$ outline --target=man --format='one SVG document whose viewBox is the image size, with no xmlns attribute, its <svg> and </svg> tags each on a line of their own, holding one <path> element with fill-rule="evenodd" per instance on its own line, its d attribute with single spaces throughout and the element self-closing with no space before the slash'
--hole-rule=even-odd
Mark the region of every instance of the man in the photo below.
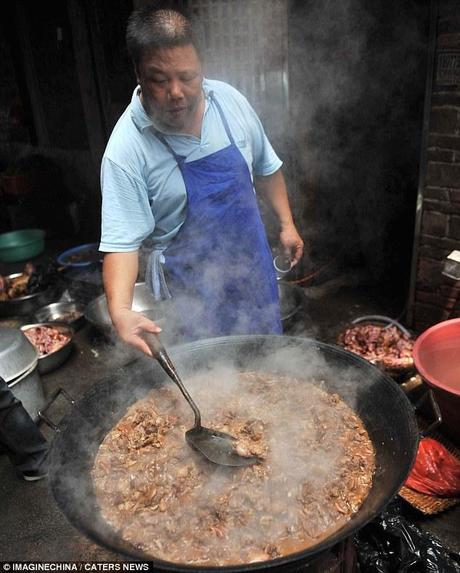
<svg viewBox="0 0 460 573">
<path fill-rule="evenodd" d="M 21 401 L 14 396 L 5 380 L 0 375 L 0 453 L 4 452 L 18 471 L 26 481 L 36 481 L 47 477 L 47 465 L 48 445 L 45 439 L 23 406 Z"/>
<path fill-rule="evenodd" d="M 132 13 L 127 27 L 127 46 L 133 60 L 138 83 L 130 104 L 115 127 L 103 158 L 101 178 L 103 198 L 101 251 L 105 252 L 103 275 L 109 310 L 114 326 L 123 340 L 150 355 L 142 336 L 143 331 L 157 333 L 161 330 L 154 322 L 131 310 L 134 283 L 138 275 L 138 258 L 141 245 L 151 248 L 145 278 L 157 299 L 171 297 L 173 312 L 167 328 L 174 326 L 178 339 L 184 340 L 240 333 L 281 333 L 278 293 L 271 255 L 254 193 L 253 176 L 257 178 L 257 188 L 265 194 L 279 219 L 281 245 L 294 266 L 302 257 L 303 243 L 294 225 L 279 160 L 272 148 L 255 113 L 242 95 L 228 84 L 203 78 L 201 63 L 189 20 L 176 10 L 143 8 Z"/>
</svg>

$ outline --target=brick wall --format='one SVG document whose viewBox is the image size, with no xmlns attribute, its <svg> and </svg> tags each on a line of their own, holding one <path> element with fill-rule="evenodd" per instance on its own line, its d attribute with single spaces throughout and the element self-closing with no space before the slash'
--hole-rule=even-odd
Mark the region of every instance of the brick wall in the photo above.
<svg viewBox="0 0 460 573">
<path fill-rule="evenodd" d="M 452 250 L 460 250 L 460 13 L 458 0 L 439 0 L 439 5 L 435 64 L 431 102 L 431 108 L 421 226 L 420 234 L 418 238 L 418 255 L 413 317 L 413 326 L 418 332 L 440 321 L 460 316 L 460 282 L 457 283 L 443 276 L 442 271 L 445 259 Z"/>
</svg>

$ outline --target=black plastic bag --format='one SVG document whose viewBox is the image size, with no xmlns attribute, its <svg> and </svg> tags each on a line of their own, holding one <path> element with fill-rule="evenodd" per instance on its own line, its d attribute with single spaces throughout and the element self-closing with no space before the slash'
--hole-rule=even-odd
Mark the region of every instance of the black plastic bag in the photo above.
<svg viewBox="0 0 460 573">
<path fill-rule="evenodd" d="M 401 500 L 394 500 L 380 516 L 358 532 L 354 539 L 358 557 L 359 566 L 362 573 L 460 573 L 460 555 L 450 552 L 433 536 L 421 530 L 415 525 L 407 520 L 401 513 Z"/>
</svg>

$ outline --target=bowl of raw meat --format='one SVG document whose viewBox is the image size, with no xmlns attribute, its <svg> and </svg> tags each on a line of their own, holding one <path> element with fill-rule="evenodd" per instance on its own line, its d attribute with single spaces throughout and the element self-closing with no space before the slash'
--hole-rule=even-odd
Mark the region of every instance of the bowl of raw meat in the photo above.
<svg viewBox="0 0 460 573">
<path fill-rule="evenodd" d="M 38 351 L 38 369 L 41 374 L 45 374 L 54 370 L 63 364 L 68 358 L 71 352 L 74 332 L 73 328 L 66 323 L 52 322 L 47 323 L 40 323 L 28 324 L 21 326 L 21 330 L 28 339 Z"/>
<path fill-rule="evenodd" d="M 347 350 L 365 359 L 379 367 L 393 377 L 398 378 L 408 376 L 414 369 L 413 350 L 415 338 L 411 332 L 397 321 L 389 317 L 372 315 L 357 318 L 345 329 L 338 335 L 338 344 Z"/>
</svg>

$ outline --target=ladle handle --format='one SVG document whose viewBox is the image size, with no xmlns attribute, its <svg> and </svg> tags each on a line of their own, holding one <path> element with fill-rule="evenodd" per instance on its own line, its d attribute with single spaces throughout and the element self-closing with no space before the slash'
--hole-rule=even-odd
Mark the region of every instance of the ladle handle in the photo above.
<svg viewBox="0 0 460 573">
<path fill-rule="evenodd" d="M 201 427 L 201 415 L 199 409 L 181 380 L 174 365 L 166 351 L 166 350 L 160 339 L 159 335 L 145 331 L 142 336 L 152 353 L 154 358 L 158 361 L 161 366 L 166 373 L 179 388 L 181 392 L 191 407 L 194 413 L 195 419 L 194 427 L 197 428 Z"/>
</svg>

